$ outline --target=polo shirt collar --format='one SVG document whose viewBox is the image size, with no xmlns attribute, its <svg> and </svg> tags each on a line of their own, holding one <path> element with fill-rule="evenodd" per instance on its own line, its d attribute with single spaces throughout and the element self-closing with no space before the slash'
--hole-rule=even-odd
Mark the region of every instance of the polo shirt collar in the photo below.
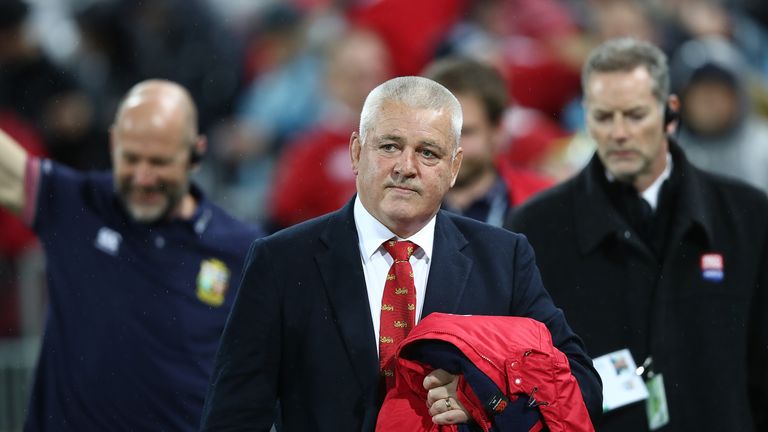
<svg viewBox="0 0 768 432">
<path fill-rule="evenodd" d="M 211 221 L 213 214 L 212 205 L 203 192 L 197 185 L 191 182 L 190 185 L 190 192 L 196 201 L 197 205 L 195 211 L 190 219 L 183 221 L 189 223 L 192 227 L 196 234 L 201 235 L 206 231 Z"/>
</svg>

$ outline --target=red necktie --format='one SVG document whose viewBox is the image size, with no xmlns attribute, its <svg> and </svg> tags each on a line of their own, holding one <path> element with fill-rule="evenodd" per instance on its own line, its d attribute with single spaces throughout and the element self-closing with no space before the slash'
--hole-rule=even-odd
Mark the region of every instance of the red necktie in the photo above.
<svg viewBox="0 0 768 432">
<path fill-rule="evenodd" d="M 409 241 L 401 241 L 387 240 L 383 245 L 394 261 L 387 275 L 384 290 L 381 309 L 379 349 L 381 374 L 386 378 L 386 385 L 388 389 L 394 385 L 394 355 L 398 344 L 404 339 L 415 324 L 415 314 L 416 296 L 413 270 L 409 259 L 418 246 Z"/>
</svg>

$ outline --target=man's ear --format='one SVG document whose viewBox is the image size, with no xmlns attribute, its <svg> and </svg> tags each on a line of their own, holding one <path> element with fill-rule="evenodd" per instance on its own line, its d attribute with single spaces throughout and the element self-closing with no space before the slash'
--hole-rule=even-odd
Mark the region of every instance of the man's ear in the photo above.
<svg viewBox="0 0 768 432">
<path fill-rule="evenodd" d="M 359 175 L 358 174 L 358 166 L 360 158 L 360 154 L 362 146 L 358 132 L 352 132 L 350 139 L 349 147 L 352 170 L 355 176 Z"/>
<path fill-rule="evenodd" d="M 204 135 L 198 135 L 196 140 L 191 149 L 190 162 L 190 168 L 193 169 L 198 167 L 201 162 L 203 157 L 207 150 L 207 137 Z"/>
<path fill-rule="evenodd" d="M 463 149 L 459 146 L 456 153 L 451 162 L 451 171 L 452 177 L 451 181 L 450 186 L 453 187 L 460 169 L 463 158 Z"/>
<path fill-rule="evenodd" d="M 674 94 L 669 94 L 665 108 L 664 128 L 666 134 L 670 135 L 675 133 L 680 123 L 679 115 L 681 104 L 679 97 Z"/>
</svg>

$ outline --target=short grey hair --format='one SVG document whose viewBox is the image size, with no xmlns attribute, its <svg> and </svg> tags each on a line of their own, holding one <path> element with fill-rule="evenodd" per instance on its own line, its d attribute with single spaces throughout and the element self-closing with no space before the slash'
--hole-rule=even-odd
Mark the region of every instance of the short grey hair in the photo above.
<svg viewBox="0 0 768 432">
<path fill-rule="evenodd" d="M 606 41 L 593 50 L 587 59 L 582 69 L 581 79 L 582 89 L 586 94 L 588 82 L 593 72 L 629 72 L 640 66 L 645 67 L 653 81 L 652 94 L 664 105 L 670 93 L 670 80 L 668 63 L 666 55 L 657 47 L 647 42 L 632 38 L 619 38 Z"/>
<path fill-rule="evenodd" d="M 451 129 L 451 134 L 453 138 L 453 156 L 455 156 L 459 146 L 463 118 L 460 104 L 454 95 L 442 85 L 428 78 L 411 76 L 393 78 L 379 85 L 370 92 L 365 101 L 362 109 L 359 128 L 360 142 L 365 145 L 368 133 L 373 127 L 382 106 L 386 101 L 402 103 L 409 107 L 419 109 L 429 109 L 437 111 L 447 111 L 450 117 Z"/>
</svg>

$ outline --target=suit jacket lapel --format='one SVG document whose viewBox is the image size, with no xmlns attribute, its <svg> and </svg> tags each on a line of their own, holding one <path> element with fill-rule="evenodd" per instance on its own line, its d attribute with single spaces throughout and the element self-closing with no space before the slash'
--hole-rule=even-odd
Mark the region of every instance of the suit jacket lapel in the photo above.
<svg viewBox="0 0 768 432">
<path fill-rule="evenodd" d="M 422 318 L 433 312 L 455 313 L 458 309 L 459 302 L 466 286 L 472 265 L 472 260 L 461 252 L 468 242 L 446 213 L 441 210 L 437 215 L 433 253 L 425 296 L 425 302 L 422 312 Z"/>
<path fill-rule="evenodd" d="M 364 391 L 377 384 L 378 370 L 378 359 L 375 342 L 375 338 L 364 275 L 361 263 L 357 233 L 354 221 L 353 200 L 331 217 L 321 239 L 328 249 L 317 254 L 316 259 L 334 315 L 335 320 L 345 344 L 352 365 Z"/>
</svg>

